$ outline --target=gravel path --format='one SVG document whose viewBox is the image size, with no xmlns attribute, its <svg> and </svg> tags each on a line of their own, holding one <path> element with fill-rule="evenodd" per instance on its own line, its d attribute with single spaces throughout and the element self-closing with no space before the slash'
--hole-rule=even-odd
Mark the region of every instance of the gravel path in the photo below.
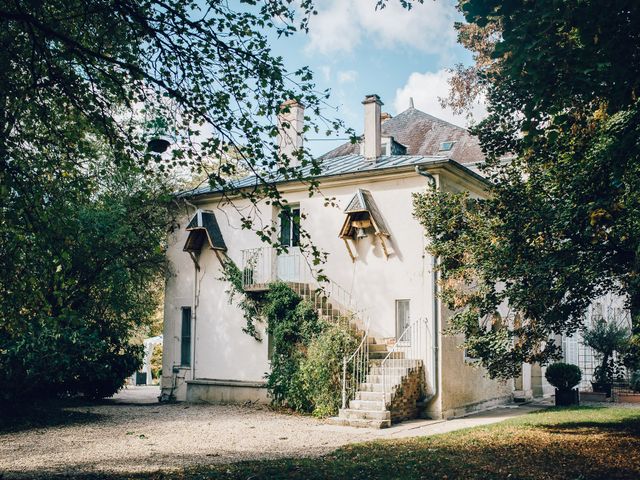
<svg viewBox="0 0 640 480">
<path fill-rule="evenodd" d="M 53 474 L 71 474 L 79 472 L 131 472 L 181 469 L 189 466 L 252 459 L 323 455 L 345 444 L 381 438 L 397 438 L 440 433 L 470 426 L 492 423 L 523 414 L 540 407 L 499 408 L 471 417 L 449 421 L 421 421 L 407 422 L 382 431 L 329 425 L 309 417 L 281 414 L 259 406 L 166 404 L 157 403 L 157 389 L 153 387 L 134 387 L 126 390 L 104 404 L 70 408 L 65 411 L 74 416 L 59 425 L 0 434 L 0 478 L 22 478 L 47 477 Z"/>
</svg>

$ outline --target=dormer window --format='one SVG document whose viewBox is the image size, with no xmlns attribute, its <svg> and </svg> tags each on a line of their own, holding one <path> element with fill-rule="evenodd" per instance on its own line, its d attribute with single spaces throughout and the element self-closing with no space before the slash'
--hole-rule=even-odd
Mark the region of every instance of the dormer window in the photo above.
<svg viewBox="0 0 640 480">
<path fill-rule="evenodd" d="M 446 142 L 441 142 L 440 145 L 439 151 L 451 151 L 456 142 L 454 141 L 444 141 Z"/>
</svg>

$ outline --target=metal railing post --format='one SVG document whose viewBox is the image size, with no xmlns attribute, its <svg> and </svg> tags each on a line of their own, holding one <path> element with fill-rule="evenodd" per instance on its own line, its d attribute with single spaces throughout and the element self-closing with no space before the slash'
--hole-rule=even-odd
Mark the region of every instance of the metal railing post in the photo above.
<svg viewBox="0 0 640 480">
<path fill-rule="evenodd" d="M 342 359 L 342 409 L 347 408 L 347 358 L 345 355 Z"/>
</svg>

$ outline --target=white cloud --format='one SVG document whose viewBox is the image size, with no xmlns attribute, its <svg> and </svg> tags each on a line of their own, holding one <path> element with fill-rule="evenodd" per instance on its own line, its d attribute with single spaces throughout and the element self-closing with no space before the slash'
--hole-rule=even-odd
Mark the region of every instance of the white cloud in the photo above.
<svg viewBox="0 0 640 480">
<path fill-rule="evenodd" d="M 454 115 L 450 108 L 443 109 L 438 99 L 447 97 L 450 89 L 448 81 L 451 75 L 447 70 L 443 69 L 436 72 L 419 73 L 415 72 L 410 75 L 405 85 L 401 88 L 396 90 L 396 94 L 393 103 L 396 113 L 406 110 L 412 97 L 416 108 L 441 119 L 457 125 L 465 127 L 469 125 L 470 120 L 477 123 L 487 115 L 485 104 L 482 100 L 475 104 L 471 112 L 471 120 L 464 115 Z"/>
<path fill-rule="evenodd" d="M 337 81 L 341 84 L 355 82 L 357 78 L 358 74 L 357 71 L 353 70 L 349 70 L 345 71 L 339 71 L 337 74 Z"/>
<path fill-rule="evenodd" d="M 322 74 L 325 81 L 328 82 L 331 80 L 331 67 L 327 65 L 324 65 L 320 67 L 320 70 Z"/>
<path fill-rule="evenodd" d="M 375 9 L 376 0 L 326 0 L 318 2 L 318 14 L 310 20 L 309 42 L 306 48 L 308 53 L 330 54 L 338 51 L 349 52 L 365 39 L 383 47 L 390 48 L 408 46 L 427 52 L 443 54 L 455 44 L 456 36 L 454 25 L 458 15 L 451 0 L 428 1 L 423 4 L 415 3 L 411 10 L 403 9 L 398 0 L 389 0 L 386 7 L 380 11 Z"/>
</svg>

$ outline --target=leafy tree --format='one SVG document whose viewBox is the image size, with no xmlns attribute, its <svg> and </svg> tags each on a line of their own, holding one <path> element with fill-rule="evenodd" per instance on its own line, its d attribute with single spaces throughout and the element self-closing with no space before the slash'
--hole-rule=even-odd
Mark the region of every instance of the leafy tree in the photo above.
<svg viewBox="0 0 640 480">
<path fill-rule="evenodd" d="M 468 195 L 430 191 L 416 198 L 416 213 L 433 239 L 430 250 L 439 257 L 445 303 L 456 311 L 452 321 L 452 331 L 466 334 L 466 346 L 489 370 L 491 376 L 508 377 L 518 375 L 520 362 L 546 362 L 559 356 L 554 335 L 571 334 L 581 327 L 584 313 L 593 298 L 610 291 L 626 296 L 635 334 L 640 329 L 640 161 L 638 144 L 640 112 L 637 96 L 640 79 L 640 5 L 635 1 L 558 0 L 527 1 L 459 0 L 467 23 L 460 25 L 460 41 L 473 50 L 477 63 L 470 69 L 458 68 L 449 102 L 463 109 L 481 93 L 488 99 L 489 116 L 474 129 L 488 158 L 485 173 L 490 183 L 488 200 L 471 199 Z M 512 309 L 507 320 L 494 321 L 499 306 L 507 301 Z"/>
<path fill-rule="evenodd" d="M 139 368 L 142 346 L 130 344 L 129 339 L 152 319 L 158 305 L 158 289 L 151 288 L 163 279 L 165 237 L 171 224 L 170 197 L 162 185 L 152 188 L 148 176 L 143 177 L 124 167 L 110 169 L 89 159 L 83 165 L 87 171 L 95 167 L 102 175 L 89 175 L 85 172 L 68 170 L 53 181 L 58 167 L 42 168 L 39 176 L 25 172 L 13 177 L 18 183 L 5 183 L 7 175 L 2 173 L 3 185 L 11 185 L 3 191 L 0 213 L 0 254 L 3 259 L 0 269 L 0 367 L 1 401 L 13 403 L 58 395 L 82 393 L 91 397 L 108 396 L 122 386 L 125 378 Z M 11 162 L 15 172 L 19 164 Z"/>
<path fill-rule="evenodd" d="M 111 394 L 137 366 L 140 348 L 130 345 L 129 338 L 150 318 L 158 302 L 153 285 L 162 280 L 164 237 L 172 224 L 170 202 L 171 178 L 180 170 L 199 172 L 212 187 L 231 191 L 229 181 L 245 171 L 256 173 L 261 182 L 255 190 L 241 193 L 254 202 L 266 197 L 276 205 L 285 204 L 269 181 L 279 177 L 300 178 L 300 169 L 292 166 L 293 159 L 309 165 L 309 152 L 299 151 L 295 159 L 277 156 L 275 117 L 283 101 L 294 97 L 331 130 L 337 125 L 320 117 L 320 106 L 327 93 L 316 91 L 308 68 L 289 73 L 267 45 L 268 32 L 286 36 L 305 26 L 312 9 L 310 2 L 247 1 L 234 7 L 228 2 L 167 0 L 11 0 L 0 4 L 0 256 L 0 360 L 2 399 L 10 401 L 79 392 L 95 396 Z M 148 142 L 161 133 L 172 138 L 171 148 L 163 156 L 147 150 Z M 269 227 L 254 225 L 247 214 L 243 227 L 256 229 L 264 240 L 270 237 Z M 315 191 L 315 183 L 309 179 L 309 190 Z M 313 250 L 317 262 L 321 252 Z"/>
<path fill-rule="evenodd" d="M 623 351 L 627 345 L 629 333 L 627 328 L 618 324 L 614 321 L 599 318 L 591 328 L 585 330 L 583 334 L 583 343 L 594 350 L 599 358 L 600 364 L 594 371 L 594 379 L 599 384 L 611 384 L 614 380 L 620 368 L 613 358 L 614 353 Z"/>
</svg>

